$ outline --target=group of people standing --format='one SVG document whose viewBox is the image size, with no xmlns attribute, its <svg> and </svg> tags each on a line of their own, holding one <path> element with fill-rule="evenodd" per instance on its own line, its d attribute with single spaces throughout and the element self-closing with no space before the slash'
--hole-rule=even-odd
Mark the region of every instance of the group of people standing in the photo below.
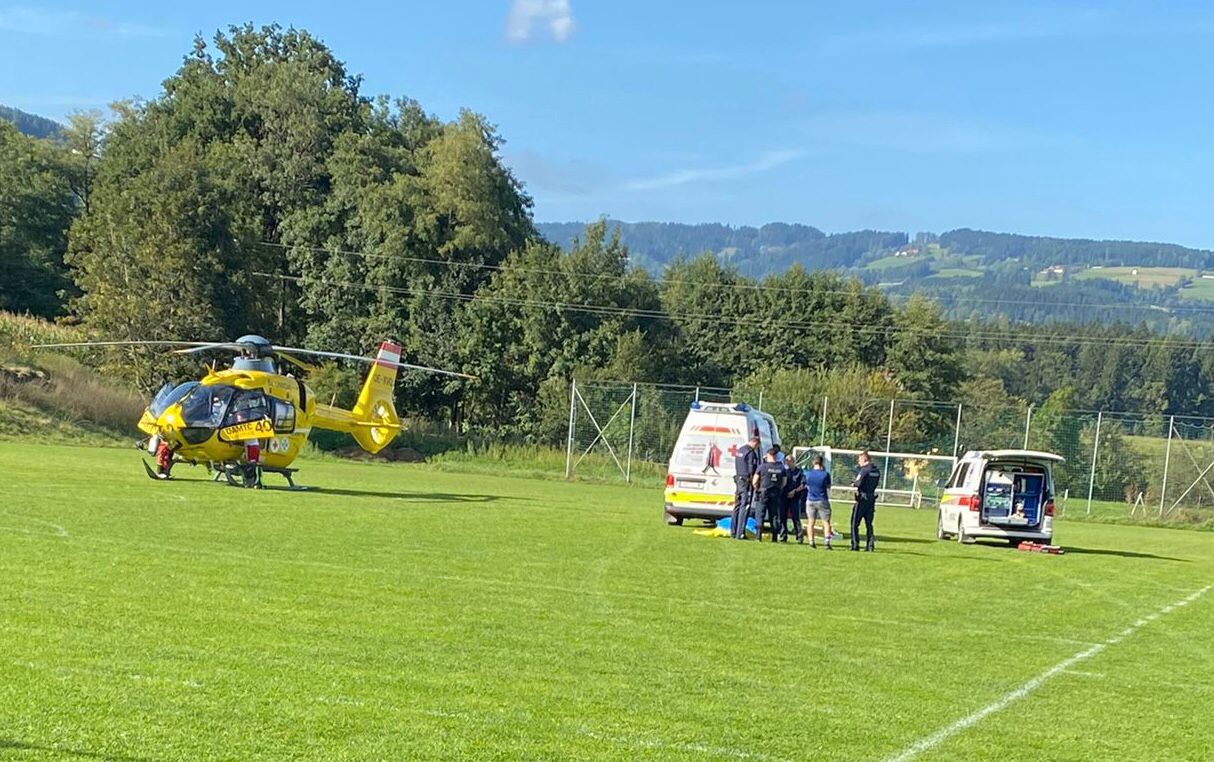
<svg viewBox="0 0 1214 762">
<path fill-rule="evenodd" d="M 731 519 L 733 539 L 746 540 L 746 523 L 751 516 L 755 519 L 755 539 L 762 541 L 765 528 L 773 542 L 788 540 L 788 522 L 792 522 L 795 539 L 800 544 L 808 536 L 811 547 L 817 548 L 815 522 L 822 521 L 826 549 L 831 550 L 832 532 L 830 499 L 831 477 L 820 456 L 815 456 L 809 471 L 800 468 L 792 456 L 783 454 L 777 442 L 760 458 L 760 439 L 754 436 L 737 453 L 735 460 L 735 505 Z M 851 517 L 850 549 L 858 552 L 860 523 L 865 526 L 865 551 L 874 551 L 873 523 L 880 473 L 865 451 L 858 456 L 860 466 L 852 485 L 856 492 Z M 802 517 L 808 520 L 808 526 L 802 526 Z"/>
</svg>

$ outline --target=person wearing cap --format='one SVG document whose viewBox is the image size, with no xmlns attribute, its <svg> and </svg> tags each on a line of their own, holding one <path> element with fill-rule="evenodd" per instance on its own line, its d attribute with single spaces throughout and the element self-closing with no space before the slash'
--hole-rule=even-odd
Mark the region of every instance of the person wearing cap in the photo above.
<svg viewBox="0 0 1214 762">
<path fill-rule="evenodd" d="M 733 539 L 745 540 L 746 524 L 750 514 L 752 492 L 757 486 L 757 473 L 759 466 L 759 453 L 760 441 L 758 436 L 752 436 L 744 446 L 738 449 L 735 458 L 735 503 L 731 518 L 731 530 Z"/>
<path fill-rule="evenodd" d="M 859 528 L 862 520 L 866 529 L 865 551 L 872 552 L 875 548 L 875 538 L 873 530 L 873 523 L 878 486 L 880 482 L 880 472 L 872 462 L 867 451 L 862 451 L 858 457 L 860 467 L 852 484 L 855 489 L 855 501 L 852 511 L 850 523 L 850 551 L 859 551 Z"/>
</svg>

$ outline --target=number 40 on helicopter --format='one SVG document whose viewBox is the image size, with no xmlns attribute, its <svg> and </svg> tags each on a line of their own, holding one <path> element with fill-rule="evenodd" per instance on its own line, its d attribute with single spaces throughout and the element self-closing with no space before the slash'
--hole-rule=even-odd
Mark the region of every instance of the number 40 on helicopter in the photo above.
<svg viewBox="0 0 1214 762">
<path fill-rule="evenodd" d="M 43 349 L 129 345 L 166 347 L 176 354 L 195 354 L 222 350 L 235 354 L 231 367 L 220 369 L 210 366 L 204 378 L 175 385 L 166 384 L 153 398 L 138 421 L 138 428 L 149 436 L 144 446 L 158 459 L 156 471 L 143 462 L 146 473 L 154 479 L 167 479 L 174 463 L 203 464 L 235 486 L 260 487 L 262 471 L 282 475 L 294 489 L 292 464 L 304 447 L 313 428 L 349 433 L 363 450 L 374 454 L 388 446 L 402 428 L 393 400 L 397 371 L 403 369 L 474 379 L 465 374 L 401 362 L 401 346 L 385 340 L 374 357 L 288 347 L 277 347 L 261 336 L 248 335 L 231 342 L 143 341 L 107 341 L 36 345 Z M 306 369 L 312 367 L 295 356 L 305 356 L 361 362 L 371 365 L 352 410 L 321 403 L 302 379 L 279 372 L 278 360 Z"/>
</svg>

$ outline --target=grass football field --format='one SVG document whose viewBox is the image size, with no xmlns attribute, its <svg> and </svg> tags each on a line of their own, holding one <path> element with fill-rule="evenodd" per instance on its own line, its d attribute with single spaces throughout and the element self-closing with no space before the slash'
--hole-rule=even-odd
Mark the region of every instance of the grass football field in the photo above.
<svg viewBox="0 0 1214 762">
<path fill-rule="evenodd" d="M 206 482 L 202 471 L 181 467 L 175 483 L 148 481 L 131 451 L 9 444 L 0 444 L 0 757 L 16 759 L 705 759 L 1143 760 L 1207 758 L 1214 745 L 1214 589 L 1214 533 L 1059 522 L 1055 539 L 1070 551 L 1063 556 L 1022 553 L 1004 547 L 936 542 L 933 510 L 879 509 L 877 554 L 717 540 L 661 523 L 659 490 L 440 472 L 427 467 L 308 461 L 299 477 L 315 490 L 247 492 Z"/>
</svg>

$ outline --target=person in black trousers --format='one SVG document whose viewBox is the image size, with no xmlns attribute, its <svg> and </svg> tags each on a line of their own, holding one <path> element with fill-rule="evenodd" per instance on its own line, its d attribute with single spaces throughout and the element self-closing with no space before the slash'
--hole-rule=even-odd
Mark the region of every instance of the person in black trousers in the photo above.
<svg viewBox="0 0 1214 762">
<path fill-rule="evenodd" d="M 760 461 L 759 456 L 760 441 L 758 437 L 751 437 L 747 444 L 738 450 L 735 459 L 735 504 L 731 518 L 731 530 L 733 539 L 746 540 L 745 532 L 746 524 L 751 510 L 752 492 L 757 486 L 756 479 Z"/>
<path fill-rule="evenodd" d="M 776 460 L 778 450 L 774 447 L 766 453 L 764 461 L 759 467 L 755 506 L 756 540 L 761 541 L 762 537 L 764 519 L 768 520 L 772 542 L 778 541 L 779 527 L 783 520 L 783 497 L 786 481 L 784 465 Z"/>
<path fill-rule="evenodd" d="M 795 534 L 795 538 L 798 543 L 803 543 L 804 535 L 801 518 L 805 512 L 806 498 L 806 486 L 804 472 L 796 463 L 793 456 L 789 455 L 785 457 L 786 477 L 784 508 L 780 529 L 780 542 L 788 542 L 787 522 L 791 517 Z"/>
<path fill-rule="evenodd" d="M 880 472 L 872 463 L 867 451 L 862 451 L 858 457 L 860 467 L 852 485 L 855 489 L 855 502 L 852 510 L 850 524 L 850 551 L 859 551 L 859 530 L 862 519 L 866 529 L 866 551 L 871 552 L 875 547 L 875 540 L 873 525 L 878 486 L 880 482 Z"/>
</svg>

